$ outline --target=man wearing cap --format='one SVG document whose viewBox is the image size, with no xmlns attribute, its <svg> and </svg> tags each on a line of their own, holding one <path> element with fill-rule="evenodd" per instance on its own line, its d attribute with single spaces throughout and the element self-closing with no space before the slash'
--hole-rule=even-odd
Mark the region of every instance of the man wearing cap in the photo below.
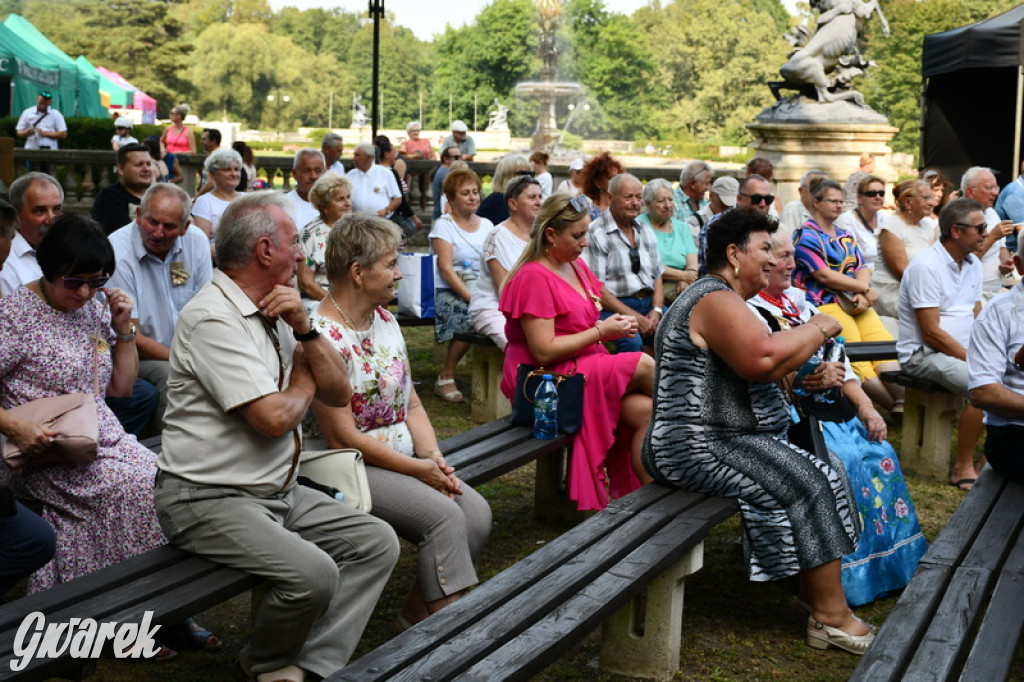
<svg viewBox="0 0 1024 682">
<path fill-rule="evenodd" d="M 468 129 L 465 123 L 461 120 L 455 120 L 452 124 L 451 131 L 451 135 L 445 137 L 442 146 L 442 150 L 454 146 L 458 147 L 464 161 L 471 162 L 475 159 L 476 147 L 474 139 L 468 135 Z"/>
<path fill-rule="evenodd" d="M 707 204 L 696 214 L 690 217 L 688 224 L 695 241 L 699 238 L 702 227 L 713 217 L 736 205 L 739 186 L 739 181 L 729 176 L 724 176 L 714 181 L 711 187 Z"/>
<path fill-rule="evenodd" d="M 120 116 L 114 121 L 115 129 L 115 135 L 111 138 L 111 143 L 113 151 L 118 151 L 120 147 L 129 144 L 138 144 L 139 140 L 132 135 L 133 122 L 128 116 Z"/>
<path fill-rule="evenodd" d="M 702 228 L 697 239 L 698 255 L 698 276 L 702 277 L 706 275 L 705 257 L 707 242 L 707 234 L 717 220 L 723 215 L 734 208 L 751 208 L 765 215 L 769 214 L 775 198 L 771 193 L 772 189 L 770 182 L 760 175 L 754 174 L 745 177 L 739 182 L 734 205 L 711 217 Z"/>
<path fill-rule="evenodd" d="M 691 162 L 684 167 L 680 173 L 679 186 L 674 190 L 675 210 L 675 219 L 685 223 L 707 205 L 708 201 L 705 197 L 712 183 L 713 172 L 706 162 L 697 160 Z"/>
<path fill-rule="evenodd" d="M 37 97 L 36 105 L 25 110 L 21 115 L 16 128 L 17 136 L 26 140 L 25 149 L 58 149 L 58 140 L 67 138 L 67 127 L 63 115 L 51 106 L 52 96 L 49 91 L 40 91 Z"/>
<path fill-rule="evenodd" d="M 568 193 L 574 197 L 578 195 L 582 192 L 581 179 L 583 169 L 585 162 L 582 157 L 577 157 L 570 163 L 569 168 L 570 177 L 560 183 L 556 191 Z"/>
</svg>

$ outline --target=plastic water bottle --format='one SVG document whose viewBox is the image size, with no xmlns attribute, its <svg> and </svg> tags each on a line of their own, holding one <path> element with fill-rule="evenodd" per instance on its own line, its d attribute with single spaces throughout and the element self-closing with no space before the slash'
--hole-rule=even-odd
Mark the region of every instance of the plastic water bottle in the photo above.
<svg viewBox="0 0 1024 682">
<path fill-rule="evenodd" d="M 845 337 L 839 336 L 826 342 L 824 354 L 825 361 L 830 362 L 839 362 L 844 356 Z M 815 393 L 814 397 L 815 401 L 823 403 L 834 403 L 838 397 L 840 392 L 840 388 L 835 387 L 820 391 Z"/>
<path fill-rule="evenodd" d="M 472 262 L 468 260 L 464 260 L 459 263 L 457 270 L 457 273 L 471 293 L 475 290 L 479 274 L 474 268 Z"/>
<path fill-rule="evenodd" d="M 800 368 L 797 372 L 792 390 L 794 394 L 801 396 L 807 396 L 813 392 L 805 387 L 803 381 L 804 377 L 813 373 L 821 363 L 821 359 L 816 355 L 812 355 Z"/>
<path fill-rule="evenodd" d="M 547 440 L 556 439 L 558 432 L 558 422 L 557 418 L 558 398 L 557 390 L 550 374 L 544 374 L 534 396 L 534 409 L 535 421 L 533 434 L 536 439 Z"/>
</svg>

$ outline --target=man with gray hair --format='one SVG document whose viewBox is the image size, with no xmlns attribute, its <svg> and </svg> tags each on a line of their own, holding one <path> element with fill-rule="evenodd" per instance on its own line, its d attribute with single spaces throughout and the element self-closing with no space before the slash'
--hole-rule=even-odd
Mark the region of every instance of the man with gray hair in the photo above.
<svg viewBox="0 0 1024 682">
<path fill-rule="evenodd" d="M 786 204 L 779 219 L 779 229 L 790 235 L 810 218 L 813 210 L 813 199 L 811 193 L 811 186 L 818 180 L 828 176 L 821 170 L 813 169 L 805 172 L 801 177 L 798 188 L 799 198 Z"/>
<path fill-rule="evenodd" d="M 168 406 L 154 497 L 161 526 L 171 543 L 202 557 L 265 578 L 270 587 L 256 609 L 248 642 L 240 654 L 240 673 L 247 679 L 302 679 L 307 672 L 323 678 L 346 665 L 399 555 L 397 537 L 388 524 L 295 481 L 301 446 L 301 423 L 314 397 L 333 408 L 348 405 L 352 392 L 342 358 L 314 328 L 292 282 L 301 255 L 297 231 L 284 196 L 268 191 L 247 194 L 227 207 L 216 236 L 218 270 L 209 284 L 182 309 L 171 346 Z"/>
<path fill-rule="evenodd" d="M 354 212 L 375 214 L 384 218 L 389 218 L 394 210 L 402 204 L 402 194 L 392 169 L 374 163 L 374 146 L 367 142 L 362 142 L 354 148 L 354 168 L 347 175 L 352 184 L 352 203 Z"/>
<path fill-rule="evenodd" d="M 968 169 L 961 178 L 961 191 L 963 196 L 978 201 L 984 209 L 988 233 L 977 253 L 982 262 L 984 296 L 986 300 L 1001 292 L 1003 287 L 1003 275 L 1012 272 L 1013 266 L 1011 255 L 1006 246 L 1006 238 L 1014 233 L 1013 221 L 1001 219 L 994 207 L 999 195 L 999 187 L 991 168 L 976 166 Z"/>
<path fill-rule="evenodd" d="M 136 344 L 139 355 L 138 377 L 152 383 L 160 393 L 155 418 L 158 429 L 162 429 L 166 403 L 169 351 L 179 313 L 184 307 L 213 277 L 208 238 L 198 227 L 188 225 L 192 202 L 186 192 L 175 184 L 159 183 L 151 186 L 144 195 L 135 220 L 109 235 L 116 259 L 116 267 L 108 286 L 119 288 L 131 295 L 135 306 L 131 316 L 136 329 Z"/>
<path fill-rule="evenodd" d="M 1024 307 L 1024 280 L 1019 280 L 1008 294 L 994 298 L 980 313 L 972 328 L 967 355 L 968 384 L 972 404 L 983 411 L 987 434 L 984 450 L 987 461 L 1001 475 L 1024 484 L 1024 458 L 1021 453 L 1021 444 L 1024 440 L 1024 326 L 1021 322 L 1020 312 Z M 1019 275 L 1024 275 L 1024 240 L 1018 240 L 1018 249 L 1013 261 Z"/>
<path fill-rule="evenodd" d="M 599 281 L 603 282 L 601 301 L 603 308 L 600 319 L 606 319 L 616 313 L 632 316 L 637 320 L 638 334 L 617 340 L 615 344 L 618 352 L 639 351 L 643 350 L 643 337 L 650 339 L 662 317 L 664 297 L 662 274 L 664 270 L 657 247 L 657 239 L 650 224 L 636 220 L 642 209 L 643 186 L 637 178 L 629 173 L 612 176 L 608 186 L 611 199 L 609 209 L 590 225 L 583 257 Z"/>
<path fill-rule="evenodd" d="M 705 196 L 712 184 L 713 172 L 710 166 L 706 162 L 697 160 L 691 162 L 684 167 L 680 173 L 679 184 L 673 194 L 675 206 L 675 219 L 685 223 L 707 206 L 708 202 Z M 704 226 L 702 221 L 700 227 Z"/>
<path fill-rule="evenodd" d="M 308 200 L 309 193 L 315 183 L 324 173 L 327 167 L 324 156 L 321 151 L 313 148 L 303 148 L 296 151 L 293 162 L 293 177 L 296 184 L 294 189 L 286 195 L 291 204 L 290 214 L 300 232 L 306 225 L 320 217 L 319 212 Z"/>
<path fill-rule="evenodd" d="M 982 271 L 977 252 L 985 238 L 987 227 L 982 205 L 973 198 L 954 199 L 942 209 L 939 218 L 940 240 L 913 258 L 905 270 L 899 286 L 899 330 L 896 348 L 902 371 L 909 375 L 937 383 L 953 393 L 968 398 L 967 348 L 975 318 L 981 310 L 982 286 Z M 974 450 L 982 434 L 982 412 L 969 403 L 959 418 L 956 457 L 950 479 L 951 485 L 968 491 L 976 478 L 976 469 L 973 460 Z"/>
<path fill-rule="evenodd" d="M 321 150 L 327 171 L 334 172 L 340 175 L 345 175 L 344 167 L 340 160 L 343 154 L 344 147 L 342 136 L 333 132 L 329 132 L 324 136 L 321 146 Z"/>
<path fill-rule="evenodd" d="M 42 277 L 42 272 L 37 262 L 35 250 L 52 221 L 62 212 L 64 195 L 61 185 L 49 175 L 38 172 L 31 172 L 17 178 L 9 187 L 9 198 L 18 218 L 17 231 L 11 242 L 11 252 L 0 273 L 0 293 L 5 296 L 10 294 L 19 286 Z"/>
</svg>

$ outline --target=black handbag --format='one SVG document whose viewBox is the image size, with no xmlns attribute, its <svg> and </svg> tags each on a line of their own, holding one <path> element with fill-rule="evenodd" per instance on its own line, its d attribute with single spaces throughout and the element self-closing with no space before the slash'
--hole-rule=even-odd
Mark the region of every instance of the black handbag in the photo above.
<svg viewBox="0 0 1024 682">
<path fill-rule="evenodd" d="M 550 374 L 555 384 L 558 395 L 558 429 L 560 433 L 572 435 L 580 431 L 582 426 L 584 389 L 586 380 L 585 375 L 576 373 L 562 374 L 520 363 L 517 368 L 516 388 L 512 403 L 511 425 L 534 427 L 534 396 L 542 381 L 543 375 Z"/>
</svg>

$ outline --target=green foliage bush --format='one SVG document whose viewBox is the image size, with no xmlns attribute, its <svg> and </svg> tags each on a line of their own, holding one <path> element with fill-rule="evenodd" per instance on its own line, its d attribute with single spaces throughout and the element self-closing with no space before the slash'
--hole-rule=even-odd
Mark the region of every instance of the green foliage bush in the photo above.
<svg viewBox="0 0 1024 682">
<path fill-rule="evenodd" d="M 581 150 L 583 145 L 583 139 L 581 136 L 568 132 L 563 132 L 562 137 L 561 146 L 566 149 L 571 150 Z"/>
</svg>

